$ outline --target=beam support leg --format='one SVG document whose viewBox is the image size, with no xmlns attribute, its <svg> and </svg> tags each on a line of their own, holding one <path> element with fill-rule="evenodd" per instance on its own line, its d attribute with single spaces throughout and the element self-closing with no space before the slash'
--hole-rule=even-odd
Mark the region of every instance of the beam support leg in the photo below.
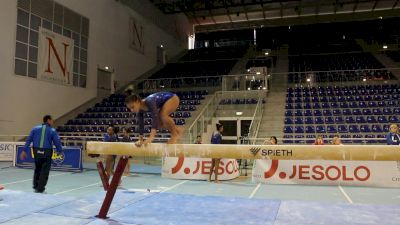
<svg viewBox="0 0 400 225">
<path fill-rule="evenodd" d="M 115 194 L 118 186 L 121 180 L 122 175 L 124 171 L 128 161 L 128 157 L 123 156 L 120 159 L 113 177 L 111 183 L 108 188 L 107 191 L 106 195 L 101 208 L 97 217 L 102 219 L 106 219 L 110 207 Z"/>
</svg>

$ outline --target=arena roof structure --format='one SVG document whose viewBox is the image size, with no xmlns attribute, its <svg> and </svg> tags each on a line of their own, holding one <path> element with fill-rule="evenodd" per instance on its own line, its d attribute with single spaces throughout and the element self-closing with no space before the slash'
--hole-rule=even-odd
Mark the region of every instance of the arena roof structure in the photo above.
<svg viewBox="0 0 400 225">
<path fill-rule="evenodd" d="M 381 18 L 398 17 L 400 14 L 400 5 L 399 0 L 285 0 L 281 1 L 263 0 L 149 0 L 165 14 L 175 14 L 182 13 L 186 15 L 194 25 L 196 32 L 214 31 L 232 29 L 239 29 L 252 27 L 292 25 L 331 22 L 337 22 L 353 20 L 367 20 Z"/>
</svg>

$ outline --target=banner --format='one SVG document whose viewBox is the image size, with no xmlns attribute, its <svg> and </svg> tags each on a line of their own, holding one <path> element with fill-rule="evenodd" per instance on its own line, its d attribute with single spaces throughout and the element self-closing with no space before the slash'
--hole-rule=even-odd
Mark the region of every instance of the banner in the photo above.
<svg viewBox="0 0 400 225">
<path fill-rule="evenodd" d="M 400 187 L 400 161 L 340 161 L 318 160 L 255 160 L 252 175 L 253 182 L 258 182 L 274 184 L 299 184 L 322 185 L 365 186 L 382 187 Z"/>
<path fill-rule="evenodd" d="M 0 161 L 13 161 L 14 153 L 15 148 L 16 144 L 15 142 L 0 142 Z"/>
<path fill-rule="evenodd" d="M 81 172 L 83 168 L 82 165 L 82 151 L 81 147 L 63 147 L 63 150 L 61 154 L 59 154 L 55 151 L 53 151 L 52 162 L 52 170 L 71 172 Z M 15 164 L 17 167 L 26 168 L 34 168 L 34 160 L 33 151 L 27 154 L 26 160 L 21 160 L 19 156 L 24 149 L 24 145 L 16 145 Z"/>
<path fill-rule="evenodd" d="M 162 177 L 167 178 L 178 179 L 201 180 L 205 180 L 209 179 L 209 175 L 211 170 L 211 159 L 203 158 L 167 157 L 163 159 L 162 172 Z M 228 180 L 236 178 L 239 176 L 239 167 L 236 159 L 221 159 L 220 164 L 218 170 L 218 180 Z M 214 179 L 214 174 L 211 178 Z"/>
<path fill-rule="evenodd" d="M 53 32 L 44 28 L 40 27 L 39 34 L 38 64 L 38 79 L 55 83 L 60 84 L 68 85 L 72 85 L 73 62 L 74 48 L 74 40 Z"/>
<path fill-rule="evenodd" d="M 144 26 L 140 23 L 133 17 L 130 17 L 129 20 L 129 46 L 130 48 L 139 52 L 142 54 L 144 54 L 145 43 L 143 42 L 145 41 L 144 36 Z"/>
</svg>

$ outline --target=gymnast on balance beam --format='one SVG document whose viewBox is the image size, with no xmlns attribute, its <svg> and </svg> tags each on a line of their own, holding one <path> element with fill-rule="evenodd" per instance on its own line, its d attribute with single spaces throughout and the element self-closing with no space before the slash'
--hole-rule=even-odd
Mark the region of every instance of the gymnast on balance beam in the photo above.
<svg viewBox="0 0 400 225">
<path fill-rule="evenodd" d="M 176 144 L 182 134 L 183 130 L 181 127 L 176 126 L 174 121 L 171 117 L 170 114 L 175 112 L 179 105 L 180 101 L 179 97 L 175 94 L 170 92 L 158 92 L 150 95 L 144 99 L 137 95 L 131 95 L 126 98 L 126 105 L 132 112 L 137 113 L 139 126 L 139 139 L 136 143 L 137 146 L 147 145 L 153 141 L 158 129 L 163 128 L 167 129 L 171 132 L 171 137 L 168 142 L 168 144 Z M 144 141 L 143 137 L 144 129 L 144 112 L 150 112 L 152 117 L 152 126 L 150 134 L 148 138 Z"/>
</svg>

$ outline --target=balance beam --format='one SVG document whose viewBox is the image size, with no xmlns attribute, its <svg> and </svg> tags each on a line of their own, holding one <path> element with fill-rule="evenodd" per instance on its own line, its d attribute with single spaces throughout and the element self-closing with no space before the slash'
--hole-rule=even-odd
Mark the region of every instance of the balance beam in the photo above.
<svg viewBox="0 0 400 225">
<path fill-rule="evenodd" d="M 133 143 L 103 142 L 87 142 L 87 154 L 114 155 L 140 157 L 164 157 L 162 156 L 176 157 L 217 158 L 252 159 L 302 160 L 343 160 L 382 161 L 400 161 L 400 146 L 374 145 L 326 145 L 322 146 L 312 145 L 250 145 L 196 144 L 167 144 L 153 143 L 146 146 L 138 147 Z M 97 217 L 104 219 L 106 218 L 114 196 L 124 170 L 128 160 L 126 157 L 121 157 L 111 182 L 103 180 L 103 184 L 107 192 L 101 208 Z M 100 176 L 104 173 L 104 169 L 100 164 L 99 169 Z"/>
<path fill-rule="evenodd" d="M 103 142 L 87 142 L 86 150 L 88 154 L 114 155 L 118 155 L 138 157 L 164 157 L 162 156 L 177 157 L 182 156 L 186 157 L 207 158 L 222 158 L 245 159 L 267 159 L 290 160 L 340 160 L 363 161 L 400 161 L 400 146 L 376 145 L 325 145 L 321 146 L 315 145 L 247 145 L 205 144 L 171 144 L 153 143 L 146 146 L 138 147 L 133 143 Z"/>
</svg>

